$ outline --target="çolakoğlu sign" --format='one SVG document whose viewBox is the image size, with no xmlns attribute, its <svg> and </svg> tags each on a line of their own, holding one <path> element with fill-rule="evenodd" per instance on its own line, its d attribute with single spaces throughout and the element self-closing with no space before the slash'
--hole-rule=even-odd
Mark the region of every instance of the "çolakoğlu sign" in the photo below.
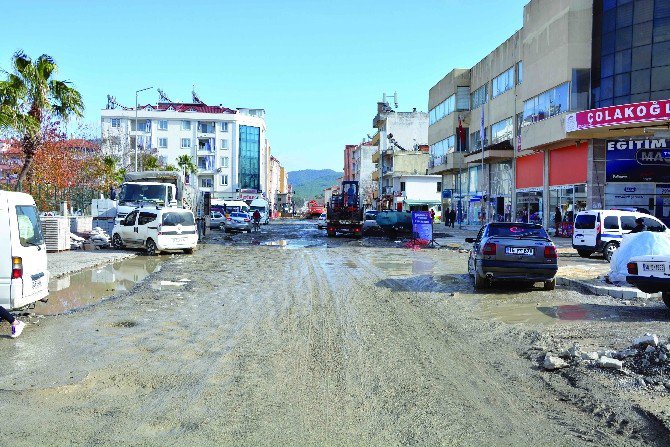
<svg viewBox="0 0 670 447">
<path fill-rule="evenodd" d="M 670 100 L 655 101 L 606 107 L 578 112 L 567 115 L 565 123 L 566 132 L 572 132 L 592 128 L 617 125 L 670 120 Z"/>
<path fill-rule="evenodd" d="M 648 140 L 613 140 L 607 141 L 606 152 L 606 182 L 654 182 L 665 183 L 670 182 L 670 139 L 650 139 Z"/>
</svg>

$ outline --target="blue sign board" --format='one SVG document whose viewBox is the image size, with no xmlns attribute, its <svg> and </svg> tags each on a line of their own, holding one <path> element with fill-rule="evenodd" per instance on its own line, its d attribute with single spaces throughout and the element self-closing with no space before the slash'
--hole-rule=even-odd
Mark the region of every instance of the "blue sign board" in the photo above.
<svg viewBox="0 0 670 447">
<path fill-rule="evenodd" d="M 442 199 L 448 199 L 452 198 L 452 190 L 450 189 L 444 189 L 442 192 Z"/>
<path fill-rule="evenodd" d="M 414 211 L 411 213 L 412 217 L 412 231 L 415 238 L 429 241 L 433 241 L 433 223 L 429 211 Z"/>
<path fill-rule="evenodd" d="M 651 139 L 649 140 L 609 140 L 606 144 L 606 182 L 670 182 L 670 139 Z"/>
</svg>

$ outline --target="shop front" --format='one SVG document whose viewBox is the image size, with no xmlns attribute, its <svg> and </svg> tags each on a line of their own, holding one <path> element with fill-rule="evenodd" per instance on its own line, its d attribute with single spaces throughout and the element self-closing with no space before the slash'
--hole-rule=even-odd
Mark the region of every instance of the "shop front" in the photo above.
<svg viewBox="0 0 670 447">
<path fill-rule="evenodd" d="M 553 229 L 555 236 L 572 237 L 574 217 L 577 212 L 585 210 L 587 205 L 588 141 L 552 150 L 549 153 L 549 194 L 547 226 Z"/>
<path fill-rule="evenodd" d="M 529 222 L 542 224 L 544 199 L 543 195 L 544 171 L 544 153 L 536 153 L 534 154 L 516 158 L 516 204 L 514 221 L 519 222 Z"/>
<path fill-rule="evenodd" d="M 606 140 L 606 171 L 605 202 L 606 208 L 628 209 L 648 213 L 662 220 L 666 225 L 670 225 L 670 139 L 656 138 L 655 139 L 623 140 Z"/>
<path fill-rule="evenodd" d="M 512 164 L 510 160 L 503 162 L 490 164 L 490 178 L 489 189 L 490 193 L 488 201 L 487 216 L 488 221 L 505 222 L 510 222 L 512 219 L 512 193 Z"/>
</svg>

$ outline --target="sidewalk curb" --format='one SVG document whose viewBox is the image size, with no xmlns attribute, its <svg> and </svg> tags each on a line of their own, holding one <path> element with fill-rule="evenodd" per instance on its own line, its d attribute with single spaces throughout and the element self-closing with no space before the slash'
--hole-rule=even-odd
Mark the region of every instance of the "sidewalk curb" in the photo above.
<svg viewBox="0 0 670 447">
<path fill-rule="evenodd" d="M 632 287 L 620 287 L 600 286 L 589 283 L 585 281 L 556 276 L 556 282 L 557 284 L 577 291 L 583 293 L 595 295 L 608 295 L 614 298 L 628 300 L 641 300 L 660 299 L 660 294 L 656 293 L 648 294 Z"/>
</svg>

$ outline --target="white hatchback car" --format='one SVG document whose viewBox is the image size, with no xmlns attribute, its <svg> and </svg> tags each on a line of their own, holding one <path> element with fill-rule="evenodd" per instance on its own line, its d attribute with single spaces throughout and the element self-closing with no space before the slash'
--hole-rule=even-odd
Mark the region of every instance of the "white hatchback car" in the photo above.
<svg viewBox="0 0 670 447">
<path fill-rule="evenodd" d="M 193 213 L 187 209 L 165 208 L 140 208 L 131 212 L 114 227 L 112 235 L 112 244 L 116 249 L 125 247 L 144 248 L 149 255 L 155 255 L 163 251 L 182 250 L 186 253 L 192 253 L 198 242 L 198 234 Z"/>
<path fill-rule="evenodd" d="M 326 229 L 327 225 L 327 215 L 326 213 L 322 213 L 319 217 L 317 221 L 317 228 L 322 229 Z"/>
</svg>

